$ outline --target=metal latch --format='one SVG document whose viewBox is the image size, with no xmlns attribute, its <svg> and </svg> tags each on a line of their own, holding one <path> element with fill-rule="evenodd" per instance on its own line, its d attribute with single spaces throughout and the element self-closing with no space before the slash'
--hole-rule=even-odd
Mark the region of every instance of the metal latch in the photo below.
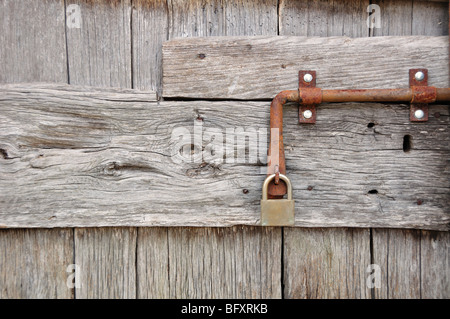
<svg viewBox="0 0 450 319">
<path fill-rule="evenodd" d="M 428 85 L 428 69 L 409 69 L 409 89 L 369 89 L 347 90 L 324 90 L 316 87 L 316 72 L 312 70 L 305 70 L 299 71 L 299 89 L 282 91 L 272 100 L 270 111 L 270 141 L 268 153 L 268 175 L 263 185 L 263 194 L 267 191 L 267 199 L 280 201 L 288 191 L 292 193 L 290 182 L 286 182 L 286 170 L 283 140 L 283 106 L 287 101 L 299 103 L 299 122 L 311 124 L 316 123 L 316 107 L 323 102 L 410 102 L 410 120 L 414 122 L 423 122 L 428 120 L 428 103 L 450 101 L 450 88 L 436 88 Z M 264 226 L 276 226 L 271 221 L 277 220 L 270 214 L 280 214 L 281 209 L 268 209 L 262 199 L 261 204 L 261 221 Z M 292 217 L 286 225 L 293 225 L 295 221 Z"/>
</svg>

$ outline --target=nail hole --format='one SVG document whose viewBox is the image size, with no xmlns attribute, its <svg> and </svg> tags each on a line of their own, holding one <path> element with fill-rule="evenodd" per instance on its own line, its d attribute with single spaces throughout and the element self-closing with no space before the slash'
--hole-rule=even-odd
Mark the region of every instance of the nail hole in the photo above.
<svg viewBox="0 0 450 319">
<path fill-rule="evenodd" d="M 411 150 L 412 146 L 412 141 L 411 143 L 412 137 L 409 135 L 405 135 L 403 139 L 403 151 L 405 152 L 409 152 Z"/>
<path fill-rule="evenodd" d="M 369 194 L 378 194 L 378 191 L 375 189 L 371 189 L 373 190 L 369 190 L 368 193 Z"/>
<path fill-rule="evenodd" d="M 371 122 L 369 123 L 368 123 L 367 127 L 370 128 L 374 127 L 375 125 L 375 123 Z"/>
<path fill-rule="evenodd" d="M 248 192 L 248 189 L 243 189 L 243 193 L 246 194 L 248 194 L 249 190 Z"/>
<path fill-rule="evenodd" d="M 198 58 L 203 59 L 207 56 L 206 55 L 202 53 L 201 53 L 197 55 Z"/>
</svg>

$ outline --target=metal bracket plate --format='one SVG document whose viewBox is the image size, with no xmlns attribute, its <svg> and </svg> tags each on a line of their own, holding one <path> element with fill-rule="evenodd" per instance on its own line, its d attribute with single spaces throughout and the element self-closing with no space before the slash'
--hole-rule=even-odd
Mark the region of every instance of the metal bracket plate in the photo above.
<svg viewBox="0 0 450 319">
<path fill-rule="evenodd" d="M 423 87 L 428 87 L 428 70 L 422 68 L 420 69 L 409 69 L 409 85 L 411 89 Z M 415 122 L 423 122 L 428 121 L 428 103 L 417 103 L 411 102 L 410 107 L 410 121 Z M 414 96 L 413 99 L 414 101 Z"/>
<path fill-rule="evenodd" d="M 316 88 L 316 71 L 308 70 L 299 70 L 299 87 L 300 99 L 302 96 L 302 90 L 307 94 L 309 88 Z M 316 124 L 316 104 L 302 104 L 302 101 L 300 101 L 299 114 L 299 123 L 303 123 Z"/>
</svg>

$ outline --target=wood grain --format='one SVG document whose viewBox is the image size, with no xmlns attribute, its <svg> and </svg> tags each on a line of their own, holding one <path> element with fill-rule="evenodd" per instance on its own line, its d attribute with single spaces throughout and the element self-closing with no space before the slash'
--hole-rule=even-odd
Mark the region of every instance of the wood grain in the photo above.
<svg viewBox="0 0 450 319">
<path fill-rule="evenodd" d="M 161 94 L 162 82 L 162 54 L 161 50 L 163 41 L 167 40 L 168 36 L 168 13 L 169 7 L 166 0 L 133 0 L 132 17 L 132 46 L 133 72 L 133 87 L 142 90 L 151 90 Z"/>
<path fill-rule="evenodd" d="M 107 96 L 101 89 L 79 96 L 83 88 L 55 85 L 31 87 L 27 85 L 9 85 L 1 87 L 0 145 L 4 152 L 1 169 L 2 211 L 0 224 L 10 227 L 123 226 L 227 226 L 242 224 L 255 225 L 259 220 L 259 203 L 262 183 L 265 176 L 264 165 L 257 161 L 230 156 L 214 161 L 205 157 L 197 162 L 188 157 L 179 157 L 181 146 L 172 135 L 176 127 L 192 131 L 195 124 L 201 122 L 205 130 L 214 128 L 225 134 L 227 128 L 245 127 L 266 130 L 269 117 L 268 102 L 208 101 L 151 103 L 145 94 L 137 94 L 128 102 L 129 91 L 114 90 L 106 100 L 99 98 Z M 297 109 L 295 105 L 285 108 L 286 123 L 285 138 L 288 175 L 294 186 L 294 197 L 297 201 L 296 225 L 311 227 L 395 227 L 399 228 L 448 229 L 449 178 L 446 169 L 449 143 L 447 106 L 432 105 L 430 110 L 431 118 L 426 124 L 411 124 L 408 119 L 408 107 L 404 105 L 356 104 L 323 104 L 318 110 L 318 123 L 314 126 L 300 126 L 296 125 Z M 412 150 L 403 152 L 404 135 L 412 136 Z M 256 140 L 252 140 L 246 151 L 257 150 Z M 207 147 L 212 139 L 205 134 L 202 146 Z M 266 159 L 264 146 L 259 149 L 262 162 Z"/>
<path fill-rule="evenodd" d="M 420 272 L 421 276 L 421 298 L 428 299 L 450 299 L 450 232 L 443 232 L 421 231 L 420 242 L 420 252 L 421 268 Z"/>
<path fill-rule="evenodd" d="M 360 299 L 371 298 L 371 293 L 366 284 L 366 279 L 369 274 L 365 271 L 371 263 L 370 254 L 370 233 L 368 229 L 304 229 L 284 228 L 284 270 L 285 298 L 317 299 L 337 299 L 341 298 Z"/>
<path fill-rule="evenodd" d="M 131 72 L 131 9 L 130 0 L 120 1 L 100 1 L 76 0 L 69 3 L 80 7 L 81 15 L 81 28 L 67 27 L 67 45 L 69 80 L 69 84 L 109 87 L 131 88 L 132 77 Z"/>
<path fill-rule="evenodd" d="M 170 298 L 187 298 L 191 299 L 204 298 L 256 298 L 260 299 L 281 298 L 281 229 L 271 228 L 245 227 L 235 227 L 231 228 L 170 228 L 168 234 L 169 246 Z"/>
<path fill-rule="evenodd" d="M 366 21 L 368 14 L 365 10 L 369 4 L 369 0 L 335 1 L 319 0 L 293 1 L 281 0 L 279 3 L 279 35 L 310 36 L 323 36 L 321 37 L 334 36 L 363 37 L 368 35 L 368 30 Z"/>
<path fill-rule="evenodd" d="M 136 281 L 137 289 L 137 298 L 142 299 L 149 299 L 162 298 L 166 299 L 170 297 L 170 285 L 169 280 L 171 272 L 169 264 L 169 251 L 168 236 L 169 228 L 161 227 L 137 227 L 138 234 L 137 241 L 137 255 L 136 259 L 137 265 Z M 184 242 L 179 242 L 180 247 L 184 245 Z"/>
<path fill-rule="evenodd" d="M 73 290 L 67 284 L 70 273 L 66 272 L 67 268 L 74 263 L 73 258 L 73 231 L 70 229 L 62 229 L 48 230 L 44 229 L 34 230 L 26 229 L 6 230 L 2 229 L 0 232 L 0 299 L 69 299 L 73 298 Z"/>
<path fill-rule="evenodd" d="M 27 82 L 35 81 L 58 82 L 67 82 L 65 38 L 64 0 L 51 1 L 47 0 L 39 1 L 29 1 L 1 0 L 0 6 L 0 83 Z"/>
<path fill-rule="evenodd" d="M 375 3 L 380 7 L 381 28 L 373 28 L 371 35 L 378 36 L 395 36 L 418 35 L 424 35 L 435 36 L 448 35 L 448 1 L 442 1 L 438 2 L 434 1 L 392 0 L 380 0 Z"/>
<path fill-rule="evenodd" d="M 219 37 L 178 39 L 167 42 L 163 45 L 163 96 L 167 98 L 172 97 L 237 99 L 271 99 L 281 91 L 298 88 L 298 70 L 317 70 L 317 86 L 325 89 L 408 88 L 408 69 L 421 66 L 429 69 L 429 84 L 439 87 L 448 87 L 448 68 L 441 67 L 448 64 L 448 37 L 383 37 L 363 38 L 331 37 L 327 38 L 313 37 L 280 37 L 231 37 L 223 38 Z"/>
<path fill-rule="evenodd" d="M 79 268 L 81 281 L 80 286 L 75 289 L 75 298 L 80 299 L 127 299 L 136 298 L 136 243 L 137 233 L 136 228 L 117 228 L 77 228 L 75 234 L 75 263 Z"/>
<path fill-rule="evenodd" d="M 373 263 L 380 266 L 381 274 L 381 286 L 374 290 L 375 298 L 388 299 L 396 298 L 401 299 L 417 299 L 421 298 L 421 267 L 420 244 L 420 231 L 416 230 L 395 230 L 373 229 Z"/>
</svg>

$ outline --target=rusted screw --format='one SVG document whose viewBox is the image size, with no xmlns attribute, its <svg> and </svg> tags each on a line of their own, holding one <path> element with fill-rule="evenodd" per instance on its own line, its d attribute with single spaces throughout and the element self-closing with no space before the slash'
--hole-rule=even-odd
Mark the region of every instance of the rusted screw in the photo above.
<svg viewBox="0 0 450 319">
<path fill-rule="evenodd" d="M 305 110 L 303 113 L 303 117 L 306 119 L 310 119 L 312 116 L 312 111 L 310 110 Z"/>
<path fill-rule="evenodd" d="M 418 199 L 417 201 L 417 205 L 422 205 L 423 204 L 423 200 L 422 199 Z"/>
<path fill-rule="evenodd" d="M 418 81 L 422 81 L 425 77 L 424 73 L 420 71 L 418 71 L 415 75 L 415 79 Z"/>
<path fill-rule="evenodd" d="M 303 80 L 308 83 L 310 83 L 312 81 L 313 77 L 311 74 L 307 73 L 306 75 L 305 73 Z"/>
<path fill-rule="evenodd" d="M 311 186 L 308 186 L 307 189 L 309 191 L 310 191 L 315 187 Z"/>
<path fill-rule="evenodd" d="M 247 189 L 243 189 L 243 193 L 246 194 L 250 191 Z"/>
<path fill-rule="evenodd" d="M 414 113 L 415 118 L 420 119 L 422 119 L 424 116 L 425 115 L 423 110 L 418 109 L 418 111 L 417 109 Z"/>
</svg>

